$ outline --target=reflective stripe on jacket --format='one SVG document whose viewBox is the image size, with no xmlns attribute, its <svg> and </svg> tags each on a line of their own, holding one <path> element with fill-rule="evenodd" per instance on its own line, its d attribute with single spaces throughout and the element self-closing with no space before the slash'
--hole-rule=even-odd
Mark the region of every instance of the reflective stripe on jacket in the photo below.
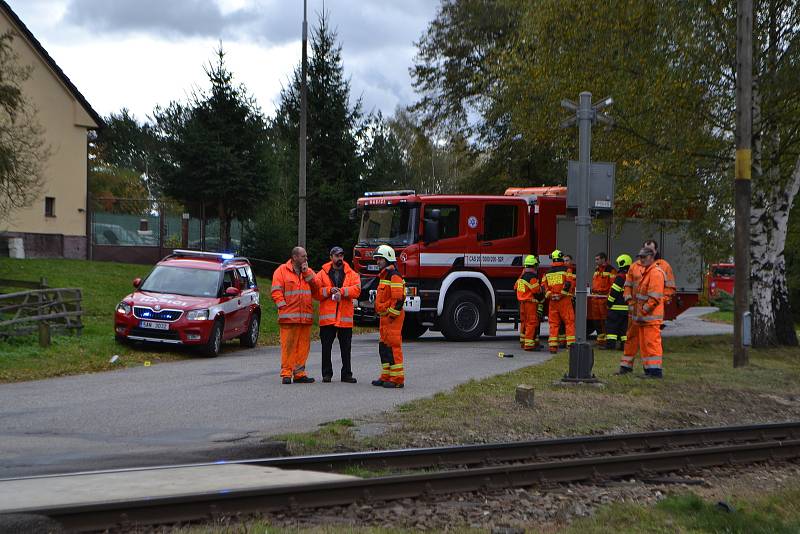
<svg viewBox="0 0 800 534">
<path fill-rule="evenodd" d="M 623 293 L 625 302 L 632 304 L 630 301 L 633 297 L 637 286 L 641 278 L 644 268 L 639 260 L 636 260 L 629 268 L 625 280 Z"/>
<path fill-rule="evenodd" d="M 541 290 L 535 269 L 526 268 L 516 283 L 516 292 L 517 300 L 521 302 L 534 301 L 539 295 Z"/>
<path fill-rule="evenodd" d="M 663 321 L 664 315 L 664 309 L 666 274 L 655 262 L 648 267 L 644 269 L 640 280 L 634 293 L 632 319 L 640 324 L 660 325 Z"/>
<path fill-rule="evenodd" d="M 623 291 L 628 268 L 622 268 L 617 274 L 611 286 L 607 299 L 609 310 L 628 312 L 628 306 L 625 302 L 623 295 Z"/>
<path fill-rule="evenodd" d="M 594 271 L 591 288 L 591 293 L 594 295 L 608 295 L 609 292 L 614 279 L 616 275 L 616 270 L 609 265 L 606 264 L 599 267 Z"/>
<path fill-rule="evenodd" d="M 575 282 L 575 275 L 561 262 L 554 262 L 552 268 L 541 278 L 541 287 L 545 294 L 545 298 L 550 299 L 554 297 L 570 297 L 574 295 L 576 283 Z"/>
<path fill-rule="evenodd" d="M 315 272 L 310 269 L 303 275 L 296 273 L 293 268 L 291 259 L 275 270 L 272 281 L 271 296 L 277 307 L 278 315 L 278 322 L 284 324 L 313 324 L 313 315 L 312 292 L 315 286 L 314 282 Z"/>
<path fill-rule="evenodd" d="M 396 269 L 387 269 L 381 271 L 379 278 L 379 283 L 376 295 L 375 304 L 375 311 L 381 317 L 385 316 L 396 317 L 404 313 L 403 306 L 405 299 L 405 282 Z"/>
<path fill-rule="evenodd" d="M 319 326 L 325 326 L 334 325 L 340 328 L 352 328 L 354 312 L 353 299 L 358 298 L 361 292 L 360 277 L 357 272 L 352 269 L 347 262 L 343 262 L 344 278 L 340 291 L 340 300 L 332 300 L 332 288 L 335 287 L 330 273 L 333 268 L 332 262 L 327 262 L 315 276 L 316 290 L 315 294 L 320 302 L 319 311 Z"/>
<path fill-rule="evenodd" d="M 677 289 L 673 271 L 669 263 L 661 257 L 654 262 L 664 273 L 666 278 L 665 283 L 665 288 L 664 293 L 666 298 L 666 302 L 669 302 L 675 294 Z"/>
</svg>

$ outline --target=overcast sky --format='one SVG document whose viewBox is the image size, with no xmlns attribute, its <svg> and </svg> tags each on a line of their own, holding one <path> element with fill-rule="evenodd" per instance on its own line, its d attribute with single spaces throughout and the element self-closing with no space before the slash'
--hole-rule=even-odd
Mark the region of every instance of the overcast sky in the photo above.
<svg viewBox="0 0 800 534">
<path fill-rule="evenodd" d="M 285 85 L 301 54 L 302 0 L 6 0 L 96 110 L 103 116 L 127 106 L 141 121 L 158 104 L 165 106 L 172 100 L 183 100 L 193 87 L 208 87 L 203 66 L 209 62 L 220 39 L 227 53 L 227 64 L 237 80 L 244 83 L 266 113 L 273 114 L 281 86 Z M 392 114 L 397 106 L 410 104 L 415 98 L 408 72 L 415 54 L 414 42 L 418 39 L 436 13 L 438 0 L 325 0 L 324 7 L 342 45 L 345 74 L 350 77 L 352 96 L 363 96 L 365 109 Z M 323 7 L 323 0 L 308 0 L 309 27 L 315 26 Z"/>
</svg>

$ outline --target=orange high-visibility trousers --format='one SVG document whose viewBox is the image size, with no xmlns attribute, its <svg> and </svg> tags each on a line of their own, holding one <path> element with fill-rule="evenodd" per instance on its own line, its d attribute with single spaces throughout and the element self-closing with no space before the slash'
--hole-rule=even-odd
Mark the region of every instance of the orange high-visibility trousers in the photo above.
<svg viewBox="0 0 800 534">
<path fill-rule="evenodd" d="M 519 302 L 519 339 L 521 348 L 525 349 L 525 332 L 526 328 L 525 324 L 526 316 L 525 318 L 526 309 L 525 302 Z"/>
<path fill-rule="evenodd" d="M 548 318 L 550 332 L 548 340 L 550 351 L 555 352 L 559 344 L 559 339 L 566 341 L 567 347 L 575 343 L 575 326 L 574 309 L 572 305 L 572 299 L 567 296 L 563 296 L 558 300 L 550 299 Z M 559 335 L 559 328 L 563 328 L 565 334 Z"/>
<path fill-rule="evenodd" d="M 628 327 L 624 344 L 624 349 L 620 364 L 621 367 L 632 369 L 636 355 L 639 351 L 639 338 L 640 334 L 639 330 L 639 326 L 636 322 L 629 318 Z"/>
<path fill-rule="evenodd" d="M 405 312 L 402 310 L 399 316 L 387 315 L 380 318 L 379 337 L 380 335 L 379 348 L 379 352 L 381 363 L 381 373 L 379 380 L 383 382 L 392 382 L 398 384 L 404 384 L 404 369 L 402 347 L 402 327 L 404 320 Z"/>
<path fill-rule="evenodd" d="M 660 324 L 638 324 L 638 330 L 639 348 L 642 360 L 643 366 L 646 372 L 651 372 L 656 369 L 662 371 L 663 352 L 660 327 Z"/>
<path fill-rule="evenodd" d="M 281 370 L 280 375 L 284 378 L 288 377 L 299 378 L 307 376 L 305 368 L 306 362 L 309 354 L 310 346 L 311 324 L 280 324 L 281 358 Z"/>
<path fill-rule="evenodd" d="M 537 333 L 537 328 L 539 325 L 538 313 L 537 312 L 538 303 L 534 301 L 522 301 L 520 305 L 521 312 L 524 316 L 525 320 L 521 327 L 521 338 L 524 350 L 533 350 L 539 347 L 539 341 Z"/>
</svg>

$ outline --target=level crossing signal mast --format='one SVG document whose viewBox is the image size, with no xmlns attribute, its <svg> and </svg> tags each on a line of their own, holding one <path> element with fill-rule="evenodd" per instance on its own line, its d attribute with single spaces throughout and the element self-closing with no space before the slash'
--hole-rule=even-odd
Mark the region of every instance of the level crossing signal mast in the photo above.
<svg viewBox="0 0 800 534">
<path fill-rule="evenodd" d="M 591 92 L 581 92 L 578 103 L 567 99 L 562 100 L 561 106 L 575 114 L 560 124 L 563 129 L 577 124 L 579 132 L 579 158 L 578 207 L 576 219 L 577 243 L 576 259 L 577 271 L 576 306 L 576 342 L 570 347 L 569 370 L 562 380 L 568 382 L 597 382 L 592 372 L 594 356 L 592 348 L 587 339 L 586 330 L 589 246 L 589 236 L 591 224 L 590 203 L 591 147 L 591 127 L 596 122 L 601 122 L 609 126 L 613 125 L 613 119 L 600 111 L 614 102 L 610 96 L 593 105 L 591 100 L 592 96 Z"/>
</svg>

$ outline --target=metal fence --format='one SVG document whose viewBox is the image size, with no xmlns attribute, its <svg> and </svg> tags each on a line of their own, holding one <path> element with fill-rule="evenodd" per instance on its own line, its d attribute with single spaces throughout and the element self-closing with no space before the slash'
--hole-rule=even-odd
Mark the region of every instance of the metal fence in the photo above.
<svg viewBox="0 0 800 534">
<path fill-rule="evenodd" d="M 152 264 L 175 248 L 184 248 L 207 251 L 221 251 L 219 219 L 211 216 L 203 202 L 193 206 L 185 206 L 176 202 L 157 199 L 102 197 L 91 197 L 89 233 L 90 259 Z M 234 219 L 231 223 L 229 252 L 241 252 L 243 224 Z"/>
</svg>

